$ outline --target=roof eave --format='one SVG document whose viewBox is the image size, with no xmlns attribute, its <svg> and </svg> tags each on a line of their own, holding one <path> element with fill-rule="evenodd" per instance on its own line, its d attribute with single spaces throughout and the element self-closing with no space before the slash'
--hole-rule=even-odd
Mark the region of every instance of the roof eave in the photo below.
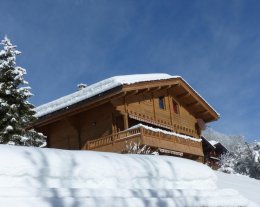
<svg viewBox="0 0 260 207">
<path fill-rule="evenodd" d="M 121 93 L 124 95 L 131 91 L 136 90 L 140 90 L 152 88 L 156 88 L 163 89 L 165 86 L 170 87 L 177 84 L 184 83 L 187 88 L 192 94 L 192 95 L 198 99 L 203 106 L 211 115 L 212 119 L 205 121 L 208 123 L 219 119 L 219 115 L 197 92 L 183 79 L 179 76 L 177 76 L 172 78 L 160 80 L 147 81 L 139 82 L 131 84 L 124 84 L 108 90 L 96 95 L 92 97 L 71 105 L 61 109 L 45 115 L 39 117 L 38 121 L 36 121 L 34 125 L 40 125 L 47 122 L 54 120 L 56 120 L 60 117 L 64 115 L 77 113 L 85 107 L 85 108 L 94 103 L 95 103 L 99 102 L 103 100 L 107 101 L 110 99 L 106 99 L 117 94 Z M 88 109 L 83 109 L 86 110 Z"/>
<path fill-rule="evenodd" d="M 212 119 L 208 120 L 207 123 L 218 120 L 220 118 L 220 114 L 209 104 L 208 103 L 203 97 L 202 99 L 202 96 L 195 90 L 181 77 L 177 77 L 177 79 L 178 79 L 183 83 L 184 83 L 187 88 L 194 94 L 192 95 L 195 95 L 200 102 L 203 103 L 203 107 L 204 107 L 208 110 L 212 117 Z"/>
<path fill-rule="evenodd" d="M 89 109 L 94 104 L 103 103 L 107 102 L 112 98 L 122 93 L 122 85 L 103 92 L 92 97 L 76 103 L 66 107 L 58 110 L 51 113 L 46 114 L 42 116 L 38 117 L 37 121 L 32 125 L 35 126 L 39 126 L 51 122 L 53 122 L 60 119 L 63 116 L 68 115 L 72 115 L 80 112 L 80 111 Z"/>
</svg>

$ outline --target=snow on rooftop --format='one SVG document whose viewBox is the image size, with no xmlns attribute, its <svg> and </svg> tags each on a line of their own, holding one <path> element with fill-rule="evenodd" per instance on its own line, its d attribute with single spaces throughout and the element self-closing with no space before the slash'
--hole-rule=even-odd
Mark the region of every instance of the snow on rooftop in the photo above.
<svg viewBox="0 0 260 207">
<path fill-rule="evenodd" d="M 213 140 L 209 140 L 211 141 L 207 141 L 213 146 L 214 146 L 220 142 Z"/>
<path fill-rule="evenodd" d="M 155 73 L 153 74 L 142 74 L 128 75 L 116 76 L 109 78 L 88 86 L 79 91 L 73 93 L 48 103 L 42 105 L 36 108 L 36 115 L 37 117 L 41 117 L 48 114 L 61 109 L 65 108 L 81 101 L 92 97 L 106 91 L 121 85 L 128 84 L 128 85 L 139 82 L 168 79 L 180 77 L 178 76 L 172 76 L 168 74 L 160 73 Z"/>
<path fill-rule="evenodd" d="M 172 76 L 168 74 L 162 73 L 152 73 L 150 74 L 139 74 L 129 75 L 115 76 L 101 81 L 88 86 L 78 91 L 50 102 L 42 105 L 36 108 L 36 117 L 40 117 L 70 106 L 74 104 L 87 99 L 104 92 L 109 90 L 118 86 L 127 84 L 128 85 L 140 82 L 160 80 L 175 78 L 180 78 L 209 106 L 219 115 L 214 108 L 203 99 L 201 95 L 188 84 L 182 77 L 178 76 Z"/>
</svg>

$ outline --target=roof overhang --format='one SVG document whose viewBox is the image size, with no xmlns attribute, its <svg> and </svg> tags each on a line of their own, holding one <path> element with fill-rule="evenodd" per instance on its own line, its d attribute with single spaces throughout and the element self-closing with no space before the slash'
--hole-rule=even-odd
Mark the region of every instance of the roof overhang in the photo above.
<svg viewBox="0 0 260 207">
<path fill-rule="evenodd" d="M 122 86 L 119 86 L 99 94 L 92 97 L 76 103 L 72 105 L 66 107 L 43 116 L 38 117 L 38 118 L 32 127 L 40 127 L 52 122 L 59 121 L 62 117 L 67 116 L 71 116 L 87 110 L 96 106 L 107 102 L 115 98 L 118 98 L 125 95 L 125 94 L 122 90 Z"/>
<path fill-rule="evenodd" d="M 169 89 L 174 89 L 174 94 L 172 94 L 177 101 L 183 106 L 192 114 L 197 118 L 203 119 L 206 123 L 217 120 L 219 118 L 219 114 L 193 89 L 185 80 L 180 77 L 175 77 L 171 78 L 162 80 L 144 81 L 131 84 L 124 84 L 108 90 L 94 96 L 81 101 L 43 116 L 37 117 L 39 118 L 33 125 L 37 127 L 42 126 L 47 124 L 58 120 L 65 116 L 70 116 L 110 101 L 117 98 L 124 96 L 130 95 L 134 95 L 140 93 L 148 93 L 160 90 Z"/>
<path fill-rule="evenodd" d="M 125 93 L 130 92 L 134 93 L 132 92 L 138 93 L 138 91 L 143 92 L 147 92 L 147 93 L 159 90 L 168 89 L 174 88 L 174 94 L 172 94 L 176 100 L 198 119 L 200 119 L 199 118 L 203 120 L 207 123 L 219 119 L 219 114 L 191 87 L 185 80 L 180 77 L 176 77 L 174 78 L 157 81 L 150 81 L 137 83 L 129 85 L 123 85 L 122 89 Z"/>
</svg>

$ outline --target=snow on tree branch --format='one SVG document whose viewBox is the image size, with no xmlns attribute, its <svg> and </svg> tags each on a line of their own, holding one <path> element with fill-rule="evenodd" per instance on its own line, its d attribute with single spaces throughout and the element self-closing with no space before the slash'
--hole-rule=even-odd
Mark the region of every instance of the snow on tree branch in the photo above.
<svg viewBox="0 0 260 207">
<path fill-rule="evenodd" d="M 38 146 L 45 142 L 45 137 L 40 134 L 36 135 L 37 132 L 32 133 L 27 132 L 26 129 L 35 119 L 35 110 L 33 105 L 26 100 L 32 96 L 28 82 L 24 80 L 24 76 L 26 73 L 26 69 L 23 68 L 16 65 L 16 56 L 21 54 L 6 36 L 0 43 L 4 48 L 0 51 L 0 143 L 4 144 L 27 145 L 31 145 L 24 141 L 27 139 L 32 141 L 28 142 L 35 146 Z M 38 143 L 40 139 L 41 136 L 41 144 Z M 34 138 L 34 141 L 30 140 Z"/>
</svg>

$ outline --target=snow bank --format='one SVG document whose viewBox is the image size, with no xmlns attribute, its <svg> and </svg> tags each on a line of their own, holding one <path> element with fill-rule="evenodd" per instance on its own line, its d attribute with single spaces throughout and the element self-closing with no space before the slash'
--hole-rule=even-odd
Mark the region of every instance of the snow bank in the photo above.
<svg viewBox="0 0 260 207">
<path fill-rule="evenodd" d="M 243 207 L 248 206 L 253 207 L 257 205 L 250 205 L 247 200 L 243 198 L 236 192 L 232 190 L 212 191 L 206 191 L 190 190 L 186 191 L 176 190 L 148 190 L 114 189 L 111 192 L 111 189 L 55 189 L 40 189 L 36 192 L 35 189 L 4 189 L 3 193 L 0 194 L 0 206 L 13 206 L 26 207 L 30 206 L 45 207 L 106 207 L 176 207 L 192 206 L 190 207 L 203 206 L 211 207 L 232 206 Z"/>
<path fill-rule="evenodd" d="M 211 169 L 204 165 L 190 160 L 173 157 L 164 156 L 138 155 L 124 155 L 113 153 L 106 153 L 90 151 L 72 151 L 9 146 L 0 146 L 0 161 L 1 165 L 0 172 L 0 187 L 27 187 L 28 185 L 32 187 L 66 188 L 70 187 L 77 188 L 108 188 L 147 189 L 159 188 L 162 189 L 216 189 L 216 177 L 214 173 Z"/>
<path fill-rule="evenodd" d="M 218 190 L 216 184 L 216 175 L 211 169 L 203 164 L 181 158 L 164 156 L 140 155 L 124 155 L 112 153 L 105 153 L 89 151 L 71 151 L 52 149 L 45 149 L 24 147 L 8 146 L 2 145 L 0 148 L 0 206 L 13 206 L 26 207 L 30 206 L 45 207 L 86 207 L 109 206 L 118 207 L 148 207 L 201 206 L 249 206 L 250 202 L 234 190 Z"/>
</svg>

